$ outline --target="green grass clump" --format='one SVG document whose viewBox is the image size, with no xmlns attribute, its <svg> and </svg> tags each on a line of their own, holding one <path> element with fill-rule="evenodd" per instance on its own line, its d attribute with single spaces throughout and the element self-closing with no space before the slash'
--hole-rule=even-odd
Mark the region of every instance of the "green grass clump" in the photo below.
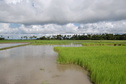
<svg viewBox="0 0 126 84">
<path fill-rule="evenodd" d="M 56 47 L 54 48 L 59 54 L 57 61 L 60 63 L 64 63 L 64 64 L 68 63 L 73 64 L 77 64 L 87 69 L 90 73 L 91 81 L 95 83 L 96 84 L 126 84 L 126 47 L 124 46 L 89 46 L 87 47 Z"/>
<path fill-rule="evenodd" d="M 95 43 L 82 43 L 83 46 L 126 46 L 126 43 L 121 42 L 123 43 L 120 42 L 119 44 L 119 42 L 115 43 L 108 42 L 106 43 L 99 42 Z"/>
</svg>

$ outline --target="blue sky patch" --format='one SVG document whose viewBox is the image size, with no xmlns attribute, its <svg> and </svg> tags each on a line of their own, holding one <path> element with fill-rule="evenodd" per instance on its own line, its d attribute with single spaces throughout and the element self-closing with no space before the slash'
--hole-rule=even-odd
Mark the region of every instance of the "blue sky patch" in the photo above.
<svg viewBox="0 0 126 84">
<path fill-rule="evenodd" d="M 18 28 L 22 25 L 20 24 L 18 24 L 12 23 L 8 26 L 11 28 Z"/>
</svg>

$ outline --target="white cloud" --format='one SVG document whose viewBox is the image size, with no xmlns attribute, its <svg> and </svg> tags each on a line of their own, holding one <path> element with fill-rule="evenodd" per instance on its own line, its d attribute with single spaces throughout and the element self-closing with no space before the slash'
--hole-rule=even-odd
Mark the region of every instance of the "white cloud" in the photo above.
<svg viewBox="0 0 126 84">
<path fill-rule="evenodd" d="M 65 25 L 50 24 L 40 25 L 27 25 L 29 26 L 21 24 L 20 23 L 20 27 L 19 24 L 16 28 L 15 26 L 13 27 L 9 26 L 13 24 L 7 23 L 0 23 L 0 35 L 6 35 L 4 36 L 10 35 L 10 36 L 12 35 L 15 39 L 14 35 L 17 36 L 18 36 L 18 38 L 25 35 L 29 36 L 34 35 L 39 36 L 46 35 L 61 34 L 81 34 L 85 33 L 90 34 L 108 33 L 118 34 L 122 34 L 126 33 L 126 20 L 122 20 L 122 21 L 102 22 L 94 23 L 80 24 L 80 26 L 78 26 L 72 23 L 69 23 Z"/>
<path fill-rule="evenodd" d="M 45 0 L 0 0 L 0 34 L 4 35 L 8 35 L 19 36 L 27 34 L 32 35 L 34 34 L 40 36 L 43 34 L 45 35 L 52 34 L 73 34 L 92 33 L 117 33 L 121 34 L 122 33 L 126 33 L 126 9 L 125 11 L 126 5 L 125 6 L 126 0 L 107 0 L 109 1 L 103 0 Z M 79 25 L 74 24 L 74 23 L 78 23 Z M 12 35 L 15 34 L 17 35 Z"/>
<path fill-rule="evenodd" d="M 6 0 L 4 1 L 8 4 L 16 4 L 21 2 L 23 0 Z"/>
<path fill-rule="evenodd" d="M 126 19 L 126 9 L 125 11 L 126 5 L 125 6 L 126 1 L 124 0 L 107 0 L 109 1 L 103 0 L 45 0 L 47 1 L 43 0 L 1 0 L 0 3 L 0 22 L 10 22 L 14 23 L 31 24 L 44 24 L 53 23 L 60 24 L 77 22 L 78 23 L 83 23 L 103 21 L 110 21 Z"/>
</svg>

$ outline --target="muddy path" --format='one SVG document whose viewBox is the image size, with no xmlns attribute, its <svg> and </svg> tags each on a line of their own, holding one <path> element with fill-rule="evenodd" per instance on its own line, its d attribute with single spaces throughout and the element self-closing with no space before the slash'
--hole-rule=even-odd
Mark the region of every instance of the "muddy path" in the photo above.
<svg viewBox="0 0 126 84">
<path fill-rule="evenodd" d="M 57 54 L 53 49 L 54 46 L 47 45 L 37 46 L 27 45 L 29 46 L 26 46 L 18 47 L 1 51 L 0 52 L 0 84 L 91 84 L 87 76 L 87 71 L 86 71 L 80 67 L 75 65 L 65 65 L 57 64 L 56 62 Z M 65 46 L 67 45 L 63 45 L 61 46 Z"/>
</svg>

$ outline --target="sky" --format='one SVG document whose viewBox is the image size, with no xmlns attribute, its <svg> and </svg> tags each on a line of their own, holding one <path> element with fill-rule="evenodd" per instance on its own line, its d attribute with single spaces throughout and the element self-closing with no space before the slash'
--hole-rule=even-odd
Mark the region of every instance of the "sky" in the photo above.
<svg viewBox="0 0 126 84">
<path fill-rule="evenodd" d="M 45 35 L 65 34 L 98 34 L 105 33 L 122 34 L 126 33 L 126 4 L 125 6 L 126 0 L 0 0 L 0 35 L 1 35 L 7 38 L 8 36 L 11 38 L 16 39 L 20 39 L 22 35 L 23 36 L 30 36 L 34 35 L 38 37 Z"/>
</svg>

